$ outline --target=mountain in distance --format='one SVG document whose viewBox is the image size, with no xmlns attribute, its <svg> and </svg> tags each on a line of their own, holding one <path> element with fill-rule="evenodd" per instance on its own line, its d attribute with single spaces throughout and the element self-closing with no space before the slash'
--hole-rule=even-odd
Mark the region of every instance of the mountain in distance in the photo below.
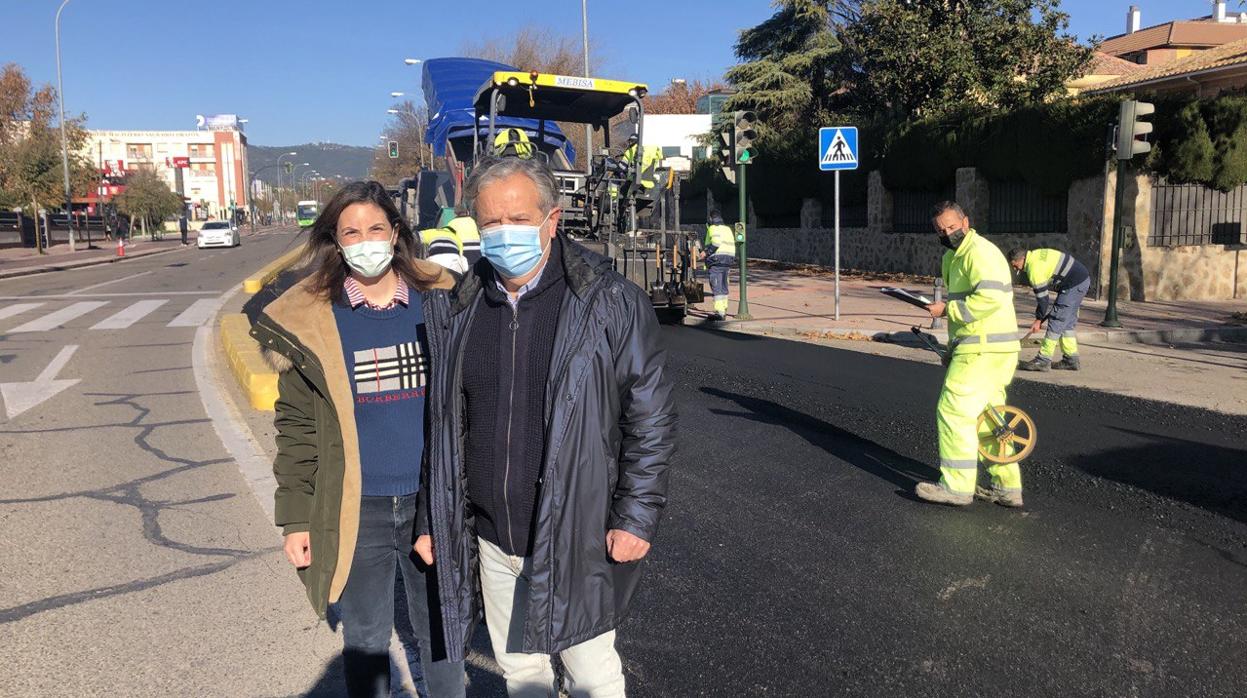
<svg viewBox="0 0 1247 698">
<path fill-rule="evenodd" d="M 325 177 L 339 175 L 351 180 L 362 179 L 366 177 L 373 160 L 373 148 L 327 143 L 307 143 L 298 145 L 276 146 L 248 145 L 249 166 L 253 172 L 258 172 L 257 179 L 274 186 L 279 172 L 278 167 L 270 167 L 260 172 L 261 168 L 276 164 L 280 155 L 294 151 L 298 156 L 284 158 L 282 163 L 293 162 L 300 165 L 305 162 L 310 166 L 298 168 L 296 175 L 314 169 Z"/>
</svg>

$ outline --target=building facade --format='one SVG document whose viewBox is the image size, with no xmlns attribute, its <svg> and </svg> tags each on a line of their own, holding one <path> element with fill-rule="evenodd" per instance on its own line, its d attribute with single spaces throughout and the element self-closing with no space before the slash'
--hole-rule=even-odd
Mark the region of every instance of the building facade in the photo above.
<svg viewBox="0 0 1247 698">
<path fill-rule="evenodd" d="M 183 196 L 191 217 L 196 220 L 229 218 L 231 209 L 246 210 L 248 178 L 247 140 L 238 122 L 227 126 L 191 131 L 140 131 L 94 130 L 89 132 L 82 154 L 96 164 L 109 186 L 102 186 L 105 201 L 122 189 L 126 174 L 141 170 L 153 170 L 167 183 L 171 190 Z"/>
</svg>

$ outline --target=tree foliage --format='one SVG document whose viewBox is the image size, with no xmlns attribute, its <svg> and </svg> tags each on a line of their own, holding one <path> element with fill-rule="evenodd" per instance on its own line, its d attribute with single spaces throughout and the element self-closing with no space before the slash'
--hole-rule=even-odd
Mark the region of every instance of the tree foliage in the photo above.
<svg viewBox="0 0 1247 698">
<path fill-rule="evenodd" d="M 183 204 L 182 197 L 170 190 L 166 182 L 153 170 L 140 169 L 128 173 L 124 191 L 115 198 L 114 202 L 120 212 L 141 223 L 145 232 L 148 224 L 155 224 L 181 213 Z"/>
<path fill-rule="evenodd" d="M 16 205 L 50 208 L 63 208 L 65 195 L 59 124 L 56 120 L 57 91 L 50 85 L 35 89 L 20 67 L 15 64 L 9 64 L 0 69 L 0 198 Z M 76 195 L 85 194 L 97 178 L 92 166 L 78 154 L 86 138 L 85 117 L 67 119 L 66 127 L 71 185 L 71 191 Z"/>
<path fill-rule="evenodd" d="M 857 3 L 846 3 L 835 0 L 775 0 L 776 14 L 755 27 L 742 31 L 735 46 L 736 57 L 742 62 L 726 71 L 726 79 L 739 90 L 724 106 L 729 110 L 750 109 L 756 111 L 766 128 L 781 130 L 810 127 L 830 112 L 838 87 L 833 75 L 840 48 L 835 22 L 850 6 L 855 8 Z"/>
<path fill-rule="evenodd" d="M 844 45 L 839 68 L 849 102 L 857 113 L 886 115 L 894 119 L 937 118 L 971 104 L 1013 110 L 1064 94 L 1064 82 L 1081 74 L 1092 58 L 1093 48 L 1079 45 L 1068 33 L 1068 15 L 1060 10 L 1060 0 L 869 0 L 862 5 L 859 19 L 846 25 L 841 35 Z"/>
</svg>

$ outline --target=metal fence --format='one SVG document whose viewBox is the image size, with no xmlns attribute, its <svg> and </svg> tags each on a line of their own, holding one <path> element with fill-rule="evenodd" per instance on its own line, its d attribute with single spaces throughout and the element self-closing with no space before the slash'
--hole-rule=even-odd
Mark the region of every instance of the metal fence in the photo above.
<svg viewBox="0 0 1247 698">
<path fill-rule="evenodd" d="M 1023 233 L 1066 233 L 1068 229 L 1067 215 L 1068 193 L 1054 195 L 1046 194 L 1034 185 L 1024 181 L 1001 181 L 989 183 L 989 210 L 986 231 L 992 234 Z"/>
<path fill-rule="evenodd" d="M 896 190 L 893 194 L 893 224 L 890 232 L 903 233 L 933 233 L 932 220 L 932 210 L 938 202 L 955 199 L 955 188 L 950 186 L 941 191 Z"/>
<path fill-rule="evenodd" d="M 1244 234 L 1244 221 L 1247 217 L 1247 186 L 1240 186 L 1228 192 L 1223 192 L 1198 184 L 1170 184 L 1159 181 L 1153 184 L 1148 245 L 1158 247 L 1247 244 L 1247 238 Z"/>
</svg>

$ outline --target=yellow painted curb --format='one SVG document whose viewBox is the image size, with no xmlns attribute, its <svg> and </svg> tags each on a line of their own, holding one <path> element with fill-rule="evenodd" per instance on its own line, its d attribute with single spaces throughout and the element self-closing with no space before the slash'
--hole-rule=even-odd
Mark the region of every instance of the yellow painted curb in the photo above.
<svg viewBox="0 0 1247 698">
<path fill-rule="evenodd" d="M 278 373 L 262 356 L 260 346 L 250 335 L 250 322 L 245 314 L 225 314 L 220 318 L 220 335 L 230 368 L 253 408 L 264 411 L 273 411 L 278 394 L 277 385 Z"/>
<path fill-rule="evenodd" d="M 267 265 L 254 274 L 243 281 L 243 291 L 248 294 L 258 293 L 264 286 L 272 282 L 282 272 L 294 264 L 304 252 L 303 246 L 299 245 Z"/>
</svg>

